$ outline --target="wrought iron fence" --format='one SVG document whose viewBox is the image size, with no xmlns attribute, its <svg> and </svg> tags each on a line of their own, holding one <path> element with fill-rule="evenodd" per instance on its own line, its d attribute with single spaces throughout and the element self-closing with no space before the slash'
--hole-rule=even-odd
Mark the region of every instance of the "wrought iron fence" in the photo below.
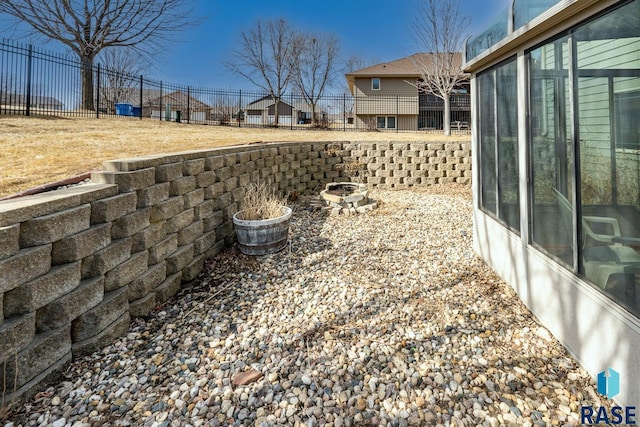
<svg viewBox="0 0 640 427">
<path fill-rule="evenodd" d="M 277 127 L 293 129 L 321 129 L 341 131 L 440 131 L 443 127 L 443 101 L 433 95 L 407 96 L 398 95 L 356 96 L 347 93 L 326 95 L 317 100 L 310 100 L 291 92 L 278 99 L 258 91 L 211 89 L 161 81 L 96 64 L 93 69 L 93 99 L 88 103 L 82 100 L 83 86 L 80 61 L 73 55 L 48 52 L 35 47 L 3 39 L 0 43 L 0 115 L 52 115 L 59 116 L 114 117 L 134 119 L 151 119 L 184 123 L 244 127 Z M 469 94 L 453 94 L 451 100 L 452 132 L 468 133 L 470 120 Z"/>
</svg>

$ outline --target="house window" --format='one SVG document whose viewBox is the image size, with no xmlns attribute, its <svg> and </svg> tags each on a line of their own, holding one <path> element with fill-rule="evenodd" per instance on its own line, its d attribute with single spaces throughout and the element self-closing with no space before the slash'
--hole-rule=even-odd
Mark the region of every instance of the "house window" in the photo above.
<svg viewBox="0 0 640 427">
<path fill-rule="evenodd" d="M 640 123 L 637 118 L 640 117 L 640 90 L 633 90 L 635 91 L 623 92 L 614 94 L 614 109 L 615 131 L 616 148 L 640 150 Z M 626 79 L 627 82 L 631 79 Z"/>
<path fill-rule="evenodd" d="M 516 60 L 513 59 L 477 76 L 480 96 L 479 113 L 479 123 L 481 195 L 481 207 L 513 230 L 520 231 L 518 144 Z"/>
<path fill-rule="evenodd" d="M 379 90 L 381 89 L 381 85 L 380 78 L 372 78 L 371 80 L 371 84 L 372 90 Z"/>
<path fill-rule="evenodd" d="M 380 129 L 395 129 L 396 127 L 396 117 L 394 116 L 377 116 L 377 128 Z"/>
</svg>

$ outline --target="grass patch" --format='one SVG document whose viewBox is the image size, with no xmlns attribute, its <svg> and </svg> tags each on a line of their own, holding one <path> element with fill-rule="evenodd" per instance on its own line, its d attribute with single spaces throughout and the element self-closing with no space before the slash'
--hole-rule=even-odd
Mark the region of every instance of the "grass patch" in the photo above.
<svg viewBox="0 0 640 427">
<path fill-rule="evenodd" d="M 90 171 L 101 169 L 102 162 L 114 159 L 245 144 L 260 142 L 336 141 L 340 140 L 363 141 L 371 140 L 394 141 L 469 141 L 469 136 L 453 136 L 446 139 L 443 135 L 413 132 L 409 133 L 385 133 L 318 131 L 300 131 L 284 129 L 259 129 L 222 126 L 191 125 L 148 119 L 143 120 L 127 118 L 68 118 L 0 116 L 0 197 Z"/>
</svg>

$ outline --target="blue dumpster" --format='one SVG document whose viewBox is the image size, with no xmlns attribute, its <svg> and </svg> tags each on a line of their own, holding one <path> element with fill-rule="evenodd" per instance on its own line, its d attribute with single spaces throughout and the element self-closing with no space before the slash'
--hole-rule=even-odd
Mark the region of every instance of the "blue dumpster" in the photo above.
<svg viewBox="0 0 640 427">
<path fill-rule="evenodd" d="M 132 112 L 133 108 L 132 104 L 122 103 L 116 103 L 115 106 L 116 111 L 116 115 L 127 116 L 132 116 Z"/>
<path fill-rule="evenodd" d="M 142 108 L 140 107 L 132 107 L 132 116 L 137 117 L 141 117 L 142 112 Z"/>
</svg>

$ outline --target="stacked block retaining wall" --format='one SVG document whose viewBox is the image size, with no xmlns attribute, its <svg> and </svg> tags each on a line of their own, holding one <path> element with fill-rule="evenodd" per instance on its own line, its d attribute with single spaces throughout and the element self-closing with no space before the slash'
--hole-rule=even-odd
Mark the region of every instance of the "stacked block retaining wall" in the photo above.
<svg viewBox="0 0 640 427">
<path fill-rule="evenodd" d="M 202 270 L 206 259 L 215 255 L 234 240 L 232 220 L 249 182 L 266 181 L 284 192 L 319 192 L 325 183 L 340 180 L 360 180 L 374 187 L 397 188 L 452 182 L 468 183 L 470 179 L 470 143 L 331 142 L 326 143 L 264 144 L 108 161 L 104 163 L 104 171 L 93 173 L 91 184 L 0 202 L 0 384 L 4 384 L 5 401 L 30 394 L 63 369 L 73 357 L 96 351 L 127 332 L 132 318 L 146 315 L 177 293 L 182 283 L 194 280 Z"/>
</svg>

